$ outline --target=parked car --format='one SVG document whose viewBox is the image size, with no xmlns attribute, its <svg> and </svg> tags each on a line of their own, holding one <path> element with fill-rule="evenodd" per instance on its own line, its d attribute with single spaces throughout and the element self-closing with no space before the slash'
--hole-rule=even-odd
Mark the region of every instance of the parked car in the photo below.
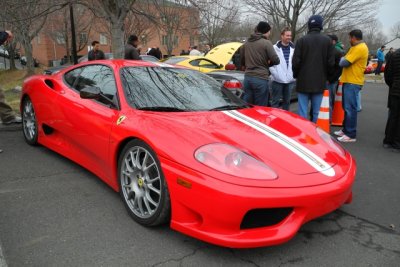
<svg viewBox="0 0 400 267">
<path fill-rule="evenodd" d="M 0 56 L 4 57 L 9 58 L 9 53 L 7 49 L 6 50 L 4 46 L 0 46 Z"/>
<path fill-rule="evenodd" d="M 7 49 L 4 46 L 0 46 L 0 56 L 7 58 L 9 58 L 9 53 Z M 15 59 L 19 59 L 20 58 L 20 54 L 19 49 L 15 49 L 14 52 L 14 57 Z"/>
<path fill-rule="evenodd" d="M 374 73 L 378 65 L 378 60 L 376 59 L 371 59 L 368 64 L 364 72 L 365 74 L 369 74 Z M 385 68 L 385 64 L 384 62 L 381 68 L 381 72 L 384 72 Z"/>
<path fill-rule="evenodd" d="M 242 97 L 244 90 L 243 84 L 244 80 L 244 72 L 242 71 L 237 71 L 221 70 L 219 71 L 215 71 L 207 73 L 210 77 L 212 77 L 218 81 L 222 83 L 223 87 L 224 87 L 230 90 L 235 94 L 240 97 Z M 297 93 L 294 87 L 291 93 L 291 101 L 297 101 Z"/>
<path fill-rule="evenodd" d="M 237 42 L 232 42 L 219 45 L 212 49 L 204 56 L 177 56 L 171 57 L 163 61 L 164 63 L 178 65 L 183 66 L 200 71 L 201 72 L 207 73 L 221 70 L 225 70 L 226 65 L 233 61 L 233 57 L 237 50 L 244 44 Z"/>
<path fill-rule="evenodd" d="M 101 60 L 74 65 L 64 69 L 55 74 L 31 76 L 24 83 L 21 98 L 24 138 L 29 145 L 42 145 L 74 161 L 94 173 L 108 185 L 119 193 L 128 213 L 136 222 L 145 226 L 152 226 L 167 223 L 175 230 L 207 242 L 228 247 L 246 248 L 280 244 L 293 238 L 304 223 L 333 211 L 352 200 L 352 188 L 356 172 L 356 165 L 352 156 L 329 135 L 311 122 L 291 113 L 277 109 L 248 105 L 228 90 L 221 90 L 220 84 L 210 77 L 197 71 L 181 67 L 142 61 L 114 60 Z"/>
</svg>

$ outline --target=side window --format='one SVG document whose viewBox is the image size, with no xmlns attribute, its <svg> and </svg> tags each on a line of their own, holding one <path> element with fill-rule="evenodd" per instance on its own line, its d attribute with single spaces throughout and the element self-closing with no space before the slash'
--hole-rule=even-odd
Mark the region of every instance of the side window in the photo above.
<svg viewBox="0 0 400 267">
<path fill-rule="evenodd" d="M 200 62 L 199 60 L 193 60 L 188 63 L 193 66 L 198 67 Z"/>
<path fill-rule="evenodd" d="M 82 68 L 79 68 L 72 70 L 65 74 L 64 77 L 66 83 L 71 87 L 73 87 L 74 83 L 76 79 L 79 75 L 82 70 Z"/>
<path fill-rule="evenodd" d="M 201 59 L 198 66 L 203 68 L 216 69 L 219 67 L 219 66 L 210 61 L 202 59 L 202 61 Z"/>
<path fill-rule="evenodd" d="M 74 84 L 73 88 L 79 91 L 86 87 L 98 87 L 105 96 L 113 101 L 116 106 L 118 105 L 117 101 L 117 90 L 114 76 L 113 72 L 109 67 L 102 65 L 92 65 L 83 67 L 81 72 L 79 76 L 76 80 Z M 103 102 L 100 98 L 99 102 Z"/>
</svg>

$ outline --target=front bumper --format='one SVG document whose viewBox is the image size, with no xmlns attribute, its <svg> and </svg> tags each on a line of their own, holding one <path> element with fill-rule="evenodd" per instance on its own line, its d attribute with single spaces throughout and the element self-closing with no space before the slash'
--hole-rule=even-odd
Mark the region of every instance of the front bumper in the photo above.
<svg viewBox="0 0 400 267">
<path fill-rule="evenodd" d="M 245 248 L 275 245 L 286 242 L 292 238 L 303 224 L 310 220 L 334 211 L 344 204 L 352 201 L 352 185 L 355 178 L 356 166 L 354 160 L 349 156 L 349 167 L 347 172 L 342 178 L 330 183 L 317 186 L 298 188 L 269 188 L 245 187 L 223 182 L 192 170 L 170 161 L 161 160 L 162 167 L 165 175 L 170 193 L 172 210 L 171 228 L 188 235 L 210 243 L 222 246 L 236 248 Z M 248 229 L 241 229 L 241 222 L 248 211 L 255 209 L 278 208 L 288 208 L 293 208 L 292 212 L 285 218 L 275 225 Z M 184 187 L 178 180 L 187 182 Z"/>
</svg>

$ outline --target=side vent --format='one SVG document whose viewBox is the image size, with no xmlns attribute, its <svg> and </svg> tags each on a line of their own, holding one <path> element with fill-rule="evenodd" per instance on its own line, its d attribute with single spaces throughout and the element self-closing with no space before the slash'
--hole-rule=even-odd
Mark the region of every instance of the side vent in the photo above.
<svg viewBox="0 0 400 267">
<path fill-rule="evenodd" d="M 45 82 L 46 85 L 52 89 L 54 89 L 54 83 L 50 80 L 46 79 Z"/>
<path fill-rule="evenodd" d="M 43 130 L 46 135 L 49 135 L 53 133 L 54 131 L 55 130 L 51 127 L 45 124 L 43 124 L 42 127 Z"/>
</svg>

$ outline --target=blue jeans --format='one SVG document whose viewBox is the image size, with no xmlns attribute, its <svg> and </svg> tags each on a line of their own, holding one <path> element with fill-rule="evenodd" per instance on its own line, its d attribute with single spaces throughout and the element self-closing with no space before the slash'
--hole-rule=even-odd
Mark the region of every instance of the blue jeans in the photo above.
<svg viewBox="0 0 400 267">
<path fill-rule="evenodd" d="M 269 81 L 264 79 L 259 78 L 245 75 L 243 84 L 244 86 L 244 93 L 243 100 L 247 102 L 248 103 L 260 106 L 267 106 L 268 102 L 269 94 Z"/>
<path fill-rule="evenodd" d="M 291 92 L 295 84 L 294 82 L 290 83 L 281 83 L 274 81 L 272 83 L 272 95 L 271 106 L 275 108 L 279 108 L 280 106 L 280 101 L 282 98 L 282 108 L 285 110 L 289 110 Z"/>
<path fill-rule="evenodd" d="M 360 90 L 357 96 L 357 110 L 359 113 L 362 109 L 361 102 L 361 92 Z"/>
<path fill-rule="evenodd" d="M 375 75 L 377 75 L 381 73 L 381 69 L 383 64 L 383 61 L 378 61 L 378 64 L 376 69 L 375 70 Z"/>
<path fill-rule="evenodd" d="M 332 111 L 334 106 L 336 93 L 337 88 L 338 84 L 338 81 L 331 83 L 327 82 L 327 88 L 329 91 L 329 98 L 330 116 L 330 120 L 331 122 L 332 115 Z"/>
<path fill-rule="evenodd" d="M 342 104 L 344 111 L 343 131 L 348 137 L 352 138 L 356 138 L 357 118 L 357 98 L 359 93 L 361 89 L 361 85 L 352 84 L 348 83 L 343 83 L 343 95 Z"/>
<path fill-rule="evenodd" d="M 299 109 L 298 111 L 300 116 L 306 119 L 308 119 L 308 104 L 311 100 L 312 116 L 311 121 L 315 123 L 317 121 L 320 108 L 323 96 L 323 93 L 298 93 L 298 105 Z"/>
</svg>

